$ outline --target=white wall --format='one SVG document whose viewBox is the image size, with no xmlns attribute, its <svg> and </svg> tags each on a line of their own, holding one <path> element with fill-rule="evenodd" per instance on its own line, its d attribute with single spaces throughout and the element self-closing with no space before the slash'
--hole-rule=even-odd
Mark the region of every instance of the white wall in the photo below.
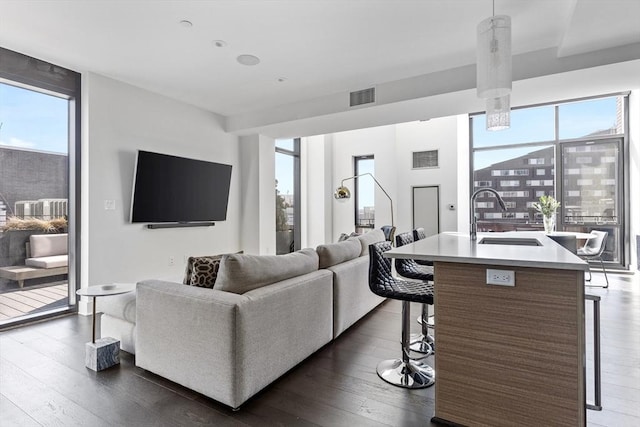
<svg viewBox="0 0 640 427">
<path fill-rule="evenodd" d="M 446 207 L 452 203 L 457 210 L 457 197 L 458 177 L 457 172 L 459 165 L 457 155 L 457 116 L 405 123 L 396 125 L 396 135 L 395 148 L 397 152 L 396 170 L 398 175 L 396 192 L 397 196 L 398 214 L 396 225 L 399 232 L 411 230 L 413 226 L 412 220 L 413 212 L 412 187 L 419 186 L 438 186 L 440 203 L 440 231 L 457 231 L 457 216 L 455 210 L 450 210 Z M 412 152 L 438 150 L 439 167 L 412 170 Z"/>
<path fill-rule="evenodd" d="M 301 247 L 316 247 L 320 244 L 334 241 L 332 214 L 334 199 L 332 195 L 334 190 L 333 186 L 333 135 L 323 135 L 310 137 L 301 139 L 301 188 L 306 189 L 301 195 Z"/>
<path fill-rule="evenodd" d="M 222 118 L 212 113 L 96 74 L 86 73 L 83 77 L 83 198 L 82 202 L 83 220 L 82 243 L 84 247 L 82 263 L 83 273 L 82 287 L 115 282 L 131 282 L 152 278 L 169 278 L 182 280 L 186 256 L 220 253 L 239 250 L 240 178 L 238 137 L 224 132 L 221 125 Z M 230 164 L 233 166 L 227 221 L 218 221 L 214 227 L 183 228 L 151 230 L 140 224 L 129 224 L 129 215 L 135 158 L 137 149 L 146 150 Z M 115 200 L 116 210 L 104 210 L 104 200 Z M 174 266 L 169 265 L 169 257 L 175 258 Z"/>
<path fill-rule="evenodd" d="M 243 136 L 240 141 L 240 150 L 242 169 L 240 192 L 242 209 L 241 214 L 241 237 L 242 249 L 245 253 L 254 254 L 276 254 L 275 219 L 275 140 L 261 135 Z"/>
<path fill-rule="evenodd" d="M 374 154 L 376 178 L 393 199 L 395 222 L 398 232 L 412 229 L 412 186 L 440 186 L 440 231 L 456 231 L 458 227 L 458 181 L 459 169 L 468 168 L 468 164 L 461 164 L 458 160 L 458 127 L 459 119 L 455 117 L 446 117 L 420 122 L 412 122 L 333 134 L 333 189 L 340 185 L 340 180 L 353 175 L 353 156 Z M 333 242 L 340 233 L 347 233 L 354 230 L 354 198 L 344 201 L 333 201 Z M 433 150 L 439 150 L 439 168 L 412 170 L 412 153 L 416 151 Z M 376 216 L 376 228 L 391 222 L 389 201 L 384 194 L 378 189 L 375 200 Z M 456 205 L 456 210 L 452 211 L 447 209 L 448 204 Z M 353 180 L 344 183 L 353 190 Z"/>
<path fill-rule="evenodd" d="M 331 189 L 331 193 L 340 185 L 342 179 L 352 177 L 354 173 L 354 156 L 374 155 L 375 177 L 394 201 L 397 199 L 396 190 L 397 175 L 396 170 L 395 125 L 344 132 L 333 134 L 333 181 Z M 332 241 L 336 241 L 340 233 L 349 233 L 354 231 L 354 197 L 347 200 L 336 200 L 332 198 L 333 210 L 332 214 L 333 222 L 333 232 Z M 376 186 L 375 200 L 376 222 L 376 228 L 391 224 L 391 212 L 389 200 L 381 190 Z M 344 184 L 353 191 L 354 185 L 354 180 L 348 180 Z M 394 216 L 398 211 L 398 207 L 394 206 Z"/>
</svg>

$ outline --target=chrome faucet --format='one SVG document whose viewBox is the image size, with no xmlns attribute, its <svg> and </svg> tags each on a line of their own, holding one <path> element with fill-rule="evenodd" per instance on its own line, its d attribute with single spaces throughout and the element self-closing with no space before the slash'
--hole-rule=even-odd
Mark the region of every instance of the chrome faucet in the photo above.
<svg viewBox="0 0 640 427">
<path fill-rule="evenodd" d="M 506 205 L 501 197 L 497 191 L 491 188 L 480 188 L 473 193 L 470 199 L 471 228 L 470 235 L 470 240 L 473 241 L 477 240 L 477 221 L 475 213 L 475 199 L 479 193 L 488 191 L 494 194 L 497 199 L 500 206 L 503 211 L 507 211 Z"/>
</svg>

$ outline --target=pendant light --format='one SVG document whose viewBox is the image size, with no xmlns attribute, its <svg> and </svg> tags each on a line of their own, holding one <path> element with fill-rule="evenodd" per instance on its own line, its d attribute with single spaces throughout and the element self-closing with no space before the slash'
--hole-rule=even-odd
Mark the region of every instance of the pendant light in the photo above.
<svg viewBox="0 0 640 427">
<path fill-rule="evenodd" d="M 512 87 L 511 25 L 510 16 L 502 15 L 495 16 L 495 0 L 493 4 L 494 10 L 493 15 L 479 23 L 477 29 L 477 95 L 486 100 L 487 110 L 487 130 L 496 130 L 509 128 L 510 122 L 510 95 Z"/>
</svg>

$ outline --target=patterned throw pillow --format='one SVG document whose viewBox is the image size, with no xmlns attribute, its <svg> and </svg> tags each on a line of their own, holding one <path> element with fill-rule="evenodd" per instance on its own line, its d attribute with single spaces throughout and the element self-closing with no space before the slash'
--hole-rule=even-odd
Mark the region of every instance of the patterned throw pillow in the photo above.
<svg viewBox="0 0 640 427">
<path fill-rule="evenodd" d="M 213 288 L 218 272 L 222 255 L 217 255 L 211 256 L 188 257 L 186 272 L 183 283 L 187 285 L 210 288 Z"/>
</svg>

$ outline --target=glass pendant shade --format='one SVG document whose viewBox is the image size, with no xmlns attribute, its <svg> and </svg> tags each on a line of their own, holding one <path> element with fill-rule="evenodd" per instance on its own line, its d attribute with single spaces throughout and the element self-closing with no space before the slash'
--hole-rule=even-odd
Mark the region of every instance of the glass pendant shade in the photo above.
<svg viewBox="0 0 640 427">
<path fill-rule="evenodd" d="M 504 95 L 506 96 L 495 98 L 486 99 L 486 130 L 493 131 L 507 129 L 510 127 L 510 95 Z"/>
<path fill-rule="evenodd" d="M 512 84 L 511 30 L 511 20 L 509 16 L 503 15 L 497 15 L 486 19 L 478 24 L 477 31 L 477 93 L 480 98 L 488 99 L 503 97 L 511 92 Z"/>
</svg>

